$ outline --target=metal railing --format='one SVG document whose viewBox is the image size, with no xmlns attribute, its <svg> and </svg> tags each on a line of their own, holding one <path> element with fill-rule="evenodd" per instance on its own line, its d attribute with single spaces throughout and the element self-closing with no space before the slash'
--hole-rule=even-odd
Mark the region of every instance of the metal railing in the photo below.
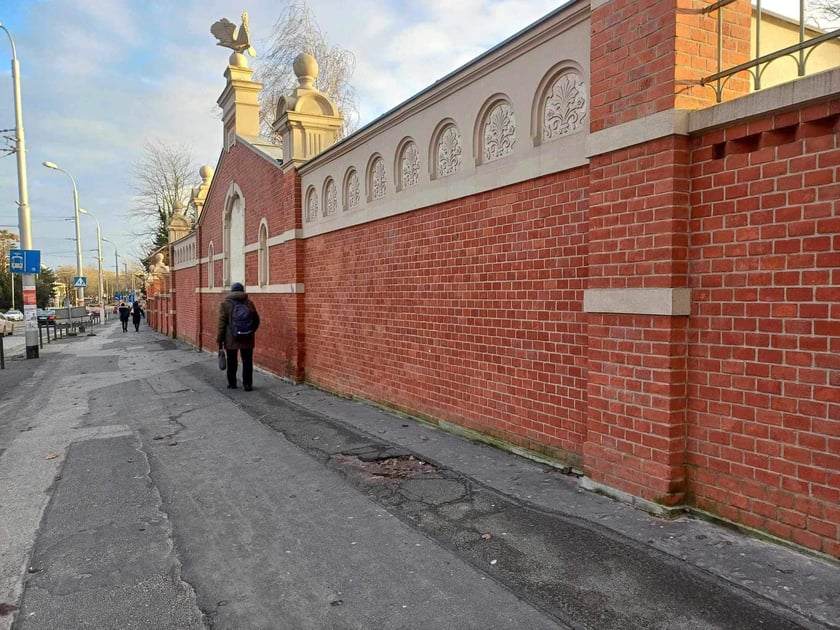
<svg viewBox="0 0 840 630">
<path fill-rule="evenodd" d="M 94 329 L 104 323 L 98 315 L 77 316 L 67 319 L 38 322 L 38 345 L 40 349 L 44 349 L 44 336 L 46 336 L 46 342 L 49 344 L 65 337 L 75 337 L 89 329 L 88 336 L 95 336 Z M 0 333 L 0 370 L 6 369 L 6 358 L 4 344 L 4 334 Z"/>
<path fill-rule="evenodd" d="M 764 55 L 760 54 L 762 40 L 761 35 L 762 13 L 761 0 L 756 0 L 756 18 L 755 57 L 751 60 L 728 69 L 722 69 L 723 49 L 723 8 L 737 0 L 720 0 L 701 10 L 704 15 L 717 11 L 717 66 L 718 72 L 701 79 L 700 84 L 710 86 L 715 92 L 717 102 L 721 102 L 724 88 L 729 79 L 740 72 L 748 71 L 752 77 L 754 90 L 760 90 L 762 74 L 772 61 L 789 55 L 797 62 L 797 76 L 805 76 L 807 62 L 811 54 L 818 45 L 834 39 L 840 39 L 840 28 L 809 39 L 805 39 L 805 0 L 799 0 L 799 42 L 776 51 Z"/>
</svg>

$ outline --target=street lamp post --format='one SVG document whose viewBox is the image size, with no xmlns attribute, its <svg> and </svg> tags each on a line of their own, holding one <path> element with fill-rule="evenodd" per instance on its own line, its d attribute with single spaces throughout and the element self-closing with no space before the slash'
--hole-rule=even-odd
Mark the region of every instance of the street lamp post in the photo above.
<svg viewBox="0 0 840 630">
<path fill-rule="evenodd" d="M 80 212 L 78 200 L 78 192 L 75 180 L 70 173 L 51 162 L 43 162 L 43 166 L 63 173 L 69 177 L 73 186 L 74 204 L 75 216 L 74 214 L 75 224 L 76 242 L 77 276 L 81 278 L 83 275 L 83 268 L 81 238 L 80 227 Z M 84 287 L 79 287 L 76 289 L 77 295 L 77 306 L 85 306 L 84 291 Z"/>
<path fill-rule="evenodd" d="M 115 243 L 106 238 L 102 238 L 103 241 L 111 243 L 115 249 L 115 281 L 113 294 L 117 294 L 120 290 L 119 277 L 119 257 L 118 250 Z"/>
<path fill-rule="evenodd" d="M 0 21 L 0 27 L 7 35 L 11 46 L 12 56 L 12 71 L 16 128 L 15 132 L 19 191 L 18 214 L 20 243 L 23 249 L 28 250 L 32 249 L 31 221 L 27 187 L 25 138 L 22 113 L 19 67 L 15 44 L 11 34 L 5 26 Z M 24 273 L 22 279 L 24 294 L 24 299 L 26 354 L 27 359 L 39 358 L 39 344 L 37 322 L 35 311 L 37 305 L 31 300 L 27 300 L 27 292 L 34 296 L 36 283 L 34 273 Z"/>
<path fill-rule="evenodd" d="M 125 284 L 125 290 L 127 294 L 129 289 L 128 282 L 128 271 L 127 267 L 128 263 L 125 259 L 126 258 L 121 257 L 123 261 L 124 268 Z"/>
<path fill-rule="evenodd" d="M 124 286 L 121 287 L 121 291 L 124 295 L 128 294 L 129 290 L 128 282 L 128 261 L 122 256 L 117 255 L 115 250 L 115 258 L 117 262 L 117 266 L 119 265 L 119 261 L 122 261 L 124 272 Z M 128 301 L 124 297 L 122 301 Z"/>
<path fill-rule="evenodd" d="M 98 255 L 99 301 L 99 312 L 103 322 L 105 318 L 104 307 L 104 299 L 103 295 L 104 291 L 102 272 L 102 256 L 101 243 L 102 239 L 101 234 L 101 226 L 96 216 L 80 207 L 78 211 L 91 217 L 95 220 L 97 229 L 97 251 Z"/>
</svg>

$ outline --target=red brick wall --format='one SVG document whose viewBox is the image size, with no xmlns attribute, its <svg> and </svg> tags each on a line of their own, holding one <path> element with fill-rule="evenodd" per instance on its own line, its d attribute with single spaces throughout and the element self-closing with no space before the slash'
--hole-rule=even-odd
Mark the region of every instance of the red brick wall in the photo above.
<svg viewBox="0 0 840 630">
<path fill-rule="evenodd" d="M 200 258 L 206 258 L 211 240 L 217 255 L 224 253 L 223 224 L 224 210 L 231 182 L 239 186 L 245 205 L 245 245 L 258 244 L 260 223 L 265 218 L 268 222 L 268 239 L 300 226 L 300 202 L 299 177 L 295 171 L 283 172 L 276 164 L 241 144 L 236 144 L 224 156 L 207 197 L 199 224 L 197 244 Z M 261 315 L 262 323 L 257 339 L 254 362 L 276 373 L 296 379 L 302 378 L 303 345 L 302 298 L 299 294 L 267 292 L 254 288 L 249 294 Z M 230 288 L 223 286 L 223 266 L 220 260 L 214 263 L 215 292 L 202 292 L 198 310 L 201 320 L 200 346 L 212 350 L 217 347 L 216 336 L 219 303 Z M 269 249 L 269 285 L 294 286 L 300 282 L 299 242 L 293 239 Z M 246 286 L 256 287 L 258 283 L 258 251 L 252 251 L 245 254 Z M 207 267 L 202 265 L 201 287 L 209 286 Z"/>
<path fill-rule="evenodd" d="M 198 280 L 199 266 L 189 267 L 171 271 L 171 275 L 173 287 L 173 302 L 176 312 L 173 318 L 173 335 L 177 338 L 198 346 L 198 335 L 197 318 L 199 297 L 196 291 Z"/>
<path fill-rule="evenodd" d="M 591 157 L 591 165 L 306 239 L 291 239 L 270 249 L 270 287 L 250 291 L 264 320 L 257 338 L 256 364 L 283 376 L 307 381 L 340 394 L 362 397 L 436 421 L 448 421 L 581 466 L 592 481 L 670 506 L 681 502 L 840 557 L 840 212 L 839 104 L 836 100 L 701 133 L 692 138 L 666 137 Z M 713 102 L 712 90 L 685 84 L 714 71 L 708 64 L 716 33 L 715 15 L 701 15 L 690 0 L 612 0 L 592 12 L 591 131 L 599 131 L 675 108 L 698 108 Z M 222 158 L 197 231 L 199 257 L 206 258 L 210 240 L 223 253 L 222 216 L 230 182 L 238 184 L 245 200 L 247 244 L 257 244 L 260 219 L 267 216 L 270 239 L 302 226 L 300 178 L 239 145 Z M 692 289 L 691 316 L 583 312 L 583 292 L 630 289 Z M 727 64 L 739 62 L 747 53 L 749 0 L 726 6 Z M 220 290 L 194 300 L 200 346 L 214 349 Z M 190 312 L 187 277 L 176 288 L 179 328 Z M 257 251 L 246 253 L 246 283 L 257 285 Z M 728 96 L 745 92 L 743 80 L 731 80 Z M 216 286 L 222 283 L 222 263 L 216 262 Z M 199 287 L 207 287 L 207 268 L 202 266 Z"/>
<path fill-rule="evenodd" d="M 146 285 L 146 290 L 145 313 L 148 323 L 157 330 L 165 334 L 170 334 L 171 327 L 168 315 L 173 303 L 167 287 L 161 278 L 157 277 Z"/>
<path fill-rule="evenodd" d="M 685 470 L 685 360 L 687 317 L 614 314 L 589 314 L 589 363 L 587 440 L 584 449 L 587 475 L 595 481 L 663 505 L 677 505 L 684 501 L 686 489 Z"/>
<path fill-rule="evenodd" d="M 664 505 L 682 504 L 686 489 L 684 468 L 685 444 L 685 362 L 687 317 L 590 313 L 589 320 L 588 434 L 584 450 L 587 473 L 593 480 Z M 672 136 L 592 158 L 590 165 L 589 258 L 589 289 L 677 288 L 686 286 L 688 231 L 688 139 Z"/>
<path fill-rule="evenodd" d="M 796 111 L 769 116 L 700 135 L 692 143 L 691 241 L 689 271 L 694 300 L 689 332 L 688 476 L 697 507 L 840 557 L 840 300 L 840 101 L 835 100 Z"/>
<path fill-rule="evenodd" d="M 697 9 L 703 4 L 692 0 L 613 0 L 593 11 L 591 18 L 591 131 L 598 131 L 673 108 L 696 109 L 714 104 L 714 90 L 698 85 L 699 79 L 717 73 L 717 13 L 701 14 Z M 724 68 L 735 66 L 750 59 L 750 0 L 739 0 L 724 8 Z M 750 85 L 745 73 L 728 80 L 724 100 L 747 93 Z"/>
<path fill-rule="evenodd" d="M 840 418 L 840 270 L 838 103 L 834 101 L 703 133 L 694 138 L 667 138 L 593 158 L 590 166 L 304 240 L 292 240 L 271 248 L 271 286 L 305 284 L 306 294 L 253 291 L 262 319 L 256 363 L 280 375 L 306 380 L 339 394 L 359 396 L 435 420 L 446 420 L 546 454 L 584 465 L 587 475 L 601 483 L 668 505 L 681 501 L 838 557 Z M 221 210 L 231 177 L 243 189 L 251 243 L 257 241 L 258 215 L 268 217 L 271 237 L 299 225 L 300 193 L 297 180 L 244 151 L 222 164 L 200 228 L 202 257 L 211 236 L 221 252 Z M 691 317 L 582 313 L 583 289 L 680 287 L 693 288 Z M 214 348 L 219 294 L 201 294 L 203 347 Z M 248 283 L 256 281 L 256 252 L 247 258 Z M 274 188 L 254 185 L 264 176 L 281 182 Z"/>
<path fill-rule="evenodd" d="M 310 239 L 305 240 L 306 330 L 306 378 L 315 384 L 348 395 L 360 396 L 435 419 L 447 420 L 526 447 L 578 460 L 585 430 L 586 336 L 582 300 L 586 271 L 586 170 L 579 169 Z"/>
<path fill-rule="evenodd" d="M 589 235 L 590 239 L 589 288 L 647 288 L 685 286 L 687 267 L 686 261 L 689 177 L 689 159 L 688 142 L 685 137 L 671 136 L 593 158 L 590 163 L 592 185 L 590 191 Z"/>
</svg>

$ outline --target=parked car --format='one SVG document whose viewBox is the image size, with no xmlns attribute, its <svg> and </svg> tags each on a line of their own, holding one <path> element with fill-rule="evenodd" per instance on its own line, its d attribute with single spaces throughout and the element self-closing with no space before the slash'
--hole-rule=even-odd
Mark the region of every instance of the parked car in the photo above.
<svg viewBox="0 0 840 630">
<path fill-rule="evenodd" d="M 12 335 L 14 330 L 14 323 L 6 318 L 5 314 L 0 313 L 0 335 Z"/>
<path fill-rule="evenodd" d="M 37 319 L 39 326 L 50 325 L 54 326 L 56 317 L 55 311 L 51 309 L 45 309 L 37 308 Z"/>
<path fill-rule="evenodd" d="M 9 309 L 5 314 L 7 320 L 12 321 L 23 321 L 24 317 L 23 313 L 19 310 L 15 309 Z"/>
</svg>

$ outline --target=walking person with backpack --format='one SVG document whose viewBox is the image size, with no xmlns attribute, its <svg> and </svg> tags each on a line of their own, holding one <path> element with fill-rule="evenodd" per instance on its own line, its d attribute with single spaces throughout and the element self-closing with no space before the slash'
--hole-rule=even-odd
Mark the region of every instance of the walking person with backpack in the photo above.
<svg viewBox="0 0 840 630">
<path fill-rule="evenodd" d="M 237 389 L 237 354 L 241 353 L 242 363 L 242 383 L 245 391 L 251 391 L 253 384 L 253 351 L 255 343 L 255 334 L 260 324 L 259 315 L 253 302 L 248 298 L 243 285 L 239 282 L 231 284 L 231 291 L 221 303 L 219 309 L 217 336 L 217 341 L 220 349 L 225 348 L 227 363 L 226 372 L 229 389 Z"/>
</svg>

